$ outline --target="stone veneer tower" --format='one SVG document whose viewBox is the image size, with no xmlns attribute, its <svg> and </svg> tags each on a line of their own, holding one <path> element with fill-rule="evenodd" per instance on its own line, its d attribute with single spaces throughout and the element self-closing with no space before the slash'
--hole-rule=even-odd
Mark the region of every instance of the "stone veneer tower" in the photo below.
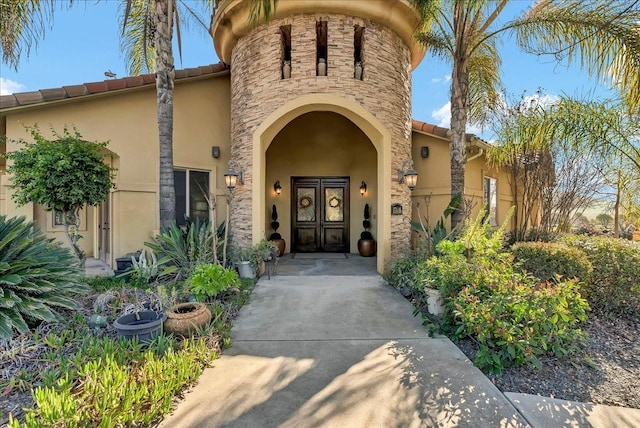
<svg viewBox="0 0 640 428">
<path fill-rule="evenodd" d="M 211 28 L 216 50 L 222 61 L 231 65 L 231 158 L 239 163 L 245 171 L 244 184 L 233 191 L 230 227 L 236 239 L 244 245 L 257 242 L 264 236 L 265 188 L 265 152 L 276 134 L 291 121 L 303 114 L 316 111 L 330 111 L 345 116 L 363 131 L 377 151 L 378 271 L 382 272 L 391 255 L 408 248 L 410 237 L 409 221 L 411 214 L 410 190 L 403 184 L 398 183 L 397 171 L 411 155 L 411 73 L 425 54 L 412 36 L 420 17 L 408 0 L 279 0 L 276 11 L 269 21 L 252 28 L 249 22 L 249 0 L 224 0 L 219 3 Z M 402 204 L 402 215 L 391 215 L 391 204 Z M 326 59 L 326 76 L 318 69 L 318 58 Z M 363 66 L 362 79 L 356 73 L 359 60 Z"/>
</svg>

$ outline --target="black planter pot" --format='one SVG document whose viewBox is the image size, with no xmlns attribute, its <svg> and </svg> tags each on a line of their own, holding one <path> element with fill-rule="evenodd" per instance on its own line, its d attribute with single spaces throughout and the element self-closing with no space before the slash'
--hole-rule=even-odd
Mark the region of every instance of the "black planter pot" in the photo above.
<svg viewBox="0 0 640 428">
<path fill-rule="evenodd" d="M 134 337 L 138 337 L 139 342 L 144 343 L 148 343 L 157 337 L 162 330 L 163 323 L 167 316 L 161 312 L 145 310 L 121 316 L 114 321 L 114 326 L 119 336 L 127 338 L 129 340 L 133 340 Z"/>
<path fill-rule="evenodd" d="M 118 271 L 124 271 L 132 267 L 132 261 L 130 257 L 120 257 L 122 258 L 117 258 L 115 259 Z"/>
</svg>

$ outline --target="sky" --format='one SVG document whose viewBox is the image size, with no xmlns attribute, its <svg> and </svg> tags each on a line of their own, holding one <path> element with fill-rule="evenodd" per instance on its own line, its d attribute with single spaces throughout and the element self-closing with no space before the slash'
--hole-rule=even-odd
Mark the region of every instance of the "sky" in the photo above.
<svg viewBox="0 0 640 428">
<path fill-rule="evenodd" d="M 0 91 L 2 95 L 105 80 L 104 72 L 109 70 L 121 77 L 127 76 L 126 63 L 119 46 L 120 25 L 117 0 L 76 2 L 76 6 L 69 9 L 65 7 L 67 1 L 58 0 L 61 4 L 56 10 L 52 28 L 47 30 L 44 40 L 32 49 L 29 56 L 24 55 L 17 72 L 4 64 L 0 64 Z M 502 60 L 501 75 L 509 98 L 517 99 L 521 96 L 532 96 L 540 88 L 546 100 L 552 100 L 562 94 L 574 96 L 605 96 L 607 87 L 575 66 L 568 67 L 564 64 L 558 64 L 553 57 L 538 57 L 520 52 L 513 39 L 505 38 L 499 45 Z M 412 74 L 412 112 L 415 119 L 449 128 L 450 120 L 450 65 L 427 55 Z M 192 25 L 182 29 L 182 60 L 177 56 L 178 49 L 174 49 L 176 70 L 219 62 L 208 33 L 200 27 Z M 525 10 L 533 2 L 526 0 L 515 0 L 505 10 L 499 19 L 503 23 Z M 490 142 L 495 137 L 491 131 L 468 126 L 467 131 L 475 133 Z"/>
</svg>

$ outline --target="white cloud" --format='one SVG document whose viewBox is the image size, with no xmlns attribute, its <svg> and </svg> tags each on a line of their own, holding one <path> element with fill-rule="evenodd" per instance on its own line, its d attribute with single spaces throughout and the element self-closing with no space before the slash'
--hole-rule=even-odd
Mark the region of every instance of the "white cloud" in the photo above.
<svg viewBox="0 0 640 428">
<path fill-rule="evenodd" d="M 446 75 L 441 78 L 437 77 L 432 78 L 430 81 L 432 83 L 446 83 L 450 82 L 451 78 L 451 76 L 450 75 Z"/>
<path fill-rule="evenodd" d="M 24 89 L 24 85 L 14 81 L 10 80 L 11 79 L 0 78 L 0 95 L 9 95 L 14 93 L 19 92 Z"/>
<path fill-rule="evenodd" d="M 431 116 L 435 121 L 437 126 L 446 128 L 450 128 L 451 110 L 451 105 L 450 101 L 443 105 L 440 109 L 432 111 Z M 466 132 L 473 134 L 480 135 L 483 131 L 482 129 L 467 122 Z"/>
<path fill-rule="evenodd" d="M 560 101 L 560 97 L 556 94 L 541 94 L 536 92 L 534 94 L 523 97 L 523 105 L 528 106 L 534 107 L 539 106 L 543 108 L 546 108 L 552 105 L 556 104 Z"/>
<path fill-rule="evenodd" d="M 435 120 L 437 125 L 443 127 L 448 128 L 450 127 L 451 109 L 451 102 L 449 101 L 443 105 L 440 109 L 432 111 L 431 116 Z"/>
</svg>

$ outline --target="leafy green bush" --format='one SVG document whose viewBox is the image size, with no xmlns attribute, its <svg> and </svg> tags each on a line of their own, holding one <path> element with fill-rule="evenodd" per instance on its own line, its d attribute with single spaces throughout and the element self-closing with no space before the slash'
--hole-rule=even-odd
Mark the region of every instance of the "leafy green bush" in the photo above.
<svg viewBox="0 0 640 428">
<path fill-rule="evenodd" d="M 415 289 L 418 289 L 417 284 L 415 281 L 415 273 L 417 266 L 418 259 L 411 255 L 407 255 L 391 264 L 391 266 L 388 272 L 384 277 L 387 282 L 404 296 L 410 299 Z"/>
<path fill-rule="evenodd" d="M 206 263 L 198 266 L 188 280 L 191 292 L 195 295 L 197 300 L 203 302 L 215 297 L 220 293 L 232 287 L 240 288 L 241 283 L 238 274 L 234 269 L 227 269 L 217 264 Z"/>
<path fill-rule="evenodd" d="M 508 282 L 501 281 L 482 287 L 472 285 L 463 289 L 460 294 L 453 299 L 459 325 L 456 335 L 473 335 L 480 344 L 480 349 L 476 356 L 474 363 L 482 369 L 500 374 L 504 367 L 526 363 L 530 363 L 538 367 L 542 366 L 537 356 L 549 353 L 561 357 L 575 350 L 579 342 L 586 336 L 579 327 L 580 323 L 586 320 L 586 313 L 589 308 L 587 302 L 580 296 L 578 284 L 572 280 L 552 284 L 548 283 L 537 285 L 525 282 L 512 281 Z"/>
<path fill-rule="evenodd" d="M 33 142 L 21 140 L 16 142 L 24 147 L 20 150 L 7 153 L 6 157 L 12 161 L 7 169 L 12 175 L 12 181 L 15 189 L 12 199 L 20 205 L 32 202 L 42 205 L 48 210 L 57 210 L 61 212 L 65 234 L 71 247 L 80 261 L 84 261 L 85 255 L 78 245 L 78 240 L 82 237 L 78 234 L 79 212 L 84 205 L 96 206 L 108 197 L 111 188 L 115 188 L 114 177 L 115 170 L 105 163 L 103 150 L 107 147 L 107 142 L 87 142 L 76 129 L 71 133 L 65 126 L 62 135 L 51 129 L 55 139 L 47 140 L 36 126 L 25 128 L 31 135 Z"/>
<path fill-rule="evenodd" d="M 636 242 L 603 237 L 592 237 L 581 235 L 568 235 L 561 238 L 561 242 L 583 251 L 593 266 L 593 270 L 582 286 L 583 292 L 593 310 L 603 315 L 640 317 L 640 244 Z"/>
<path fill-rule="evenodd" d="M 438 320 L 430 316 L 429 322 L 437 322 L 434 328 L 456 340 L 471 335 L 481 344 L 475 363 L 482 369 L 500 373 L 505 366 L 527 363 L 539 365 L 537 356 L 550 352 L 562 356 L 572 351 L 584 336 L 578 324 L 586 319 L 587 303 L 580 297 L 578 283 L 571 281 L 554 284 L 539 284 L 515 268 L 512 255 L 503 250 L 502 242 L 504 226 L 494 232 L 489 224 L 482 222 L 482 212 L 477 218 L 466 225 L 457 241 L 442 241 L 437 245 L 438 255 L 418 264 L 414 272 L 414 283 L 431 288 L 438 288 L 443 295 L 445 312 Z M 426 302 L 426 295 L 413 299 L 420 303 Z"/>
<path fill-rule="evenodd" d="M 1 215 L 0 223 L 0 338 L 11 338 L 14 332 L 23 333 L 29 330 L 29 325 L 39 321 L 53 321 L 60 318 L 60 314 L 55 310 L 61 308 L 74 309 L 78 306 L 72 297 L 85 291 L 89 288 L 83 282 L 82 270 L 69 250 L 51 242 L 32 222 L 26 222 L 24 217 L 11 218 Z"/>
<path fill-rule="evenodd" d="M 72 359 L 73 364 L 63 364 L 64 369 L 32 391 L 36 406 L 25 413 L 25 424 L 14 420 L 9 423 L 10 428 L 53 426 L 75 427 L 98 426 L 149 426 L 169 412 L 175 395 L 196 380 L 203 370 L 215 356 L 207 347 L 206 338 L 187 340 L 180 346 L 172 339 L 161 335 L 146 348 L 134 342 L 104 338 L 86 338 Z"/>
<path fill-rule="evenodd" d="M 527 242 L 513 245 L 511 249 L 516 261 L 525 270 L 536 277 L 541 282 L 554 281 L 558 275 L 562 278 L 566 279 L 577 278 L 582 281 L 587 279 L 592 270 L 592 266 L 584 252 L 577 248 L 558 243 Z"/>
</svg>

